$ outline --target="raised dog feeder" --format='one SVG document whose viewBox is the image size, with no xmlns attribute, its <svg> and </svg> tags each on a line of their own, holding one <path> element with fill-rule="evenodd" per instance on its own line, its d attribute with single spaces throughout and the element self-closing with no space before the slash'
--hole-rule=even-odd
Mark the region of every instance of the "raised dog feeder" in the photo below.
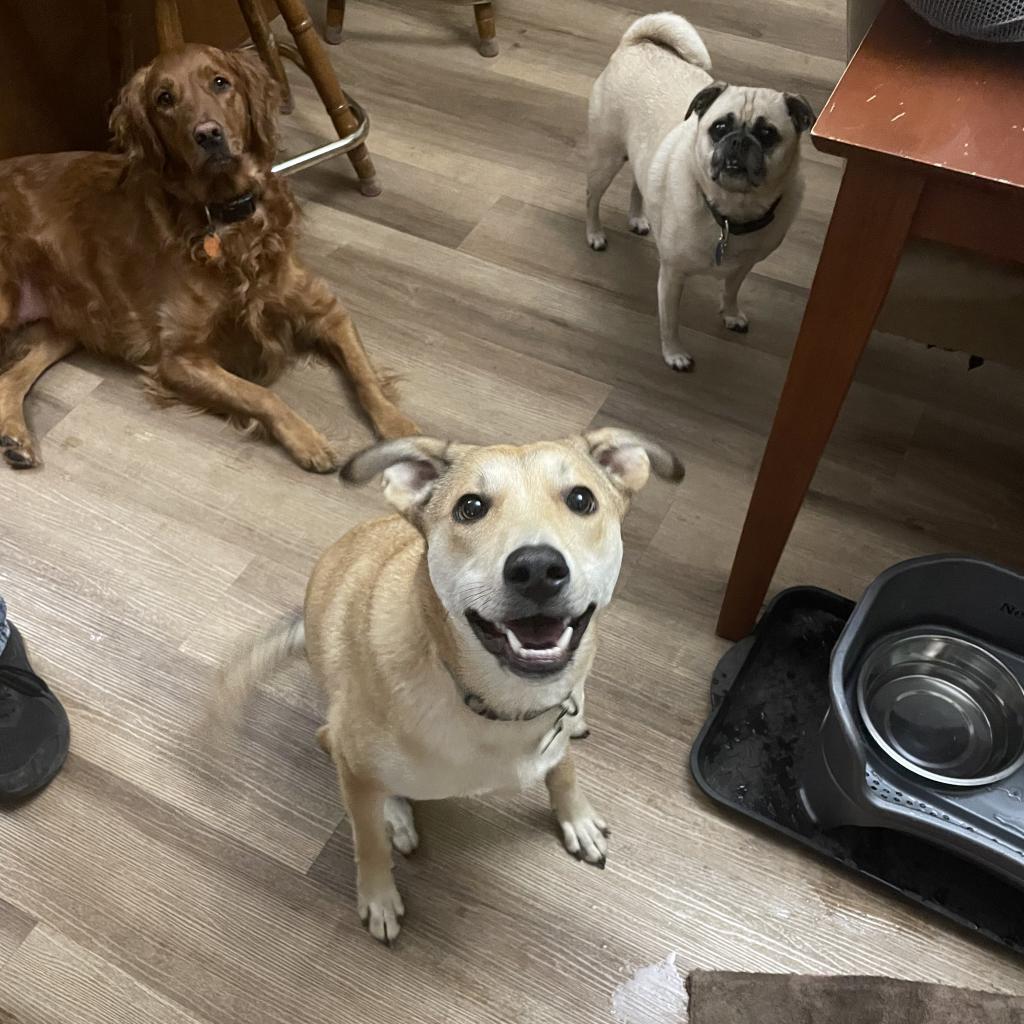
<svg viewBox="0 0 1024 1024">
<path fill-rule="evenodd" d="M 935 843 L 1024 888 L 1024 576 L 989 563 L 964 557 L 938 556 L 910 560 L 886 571 L 867 589 L 846 624 L 832 654 L 829 677 L 829 703 L 816 740 L 808 744 L 798 771 L 801 794 L 807 813 L 821 829 L 849 826 L 891 829 Z"/>
</svg>

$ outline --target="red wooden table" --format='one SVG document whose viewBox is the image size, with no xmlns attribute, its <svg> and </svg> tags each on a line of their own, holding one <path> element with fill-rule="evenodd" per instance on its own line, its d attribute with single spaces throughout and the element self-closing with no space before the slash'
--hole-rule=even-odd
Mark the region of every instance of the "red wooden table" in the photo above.
<svg viewBox="0 0 1024 1024">
<path fill-rule="evenodd" d="M 816 148 L 847 158 L 846 168 L 739 543 L 718 622 L 719 635 L 737 640 L 751 631 L 908 239 L 914 237 L 945 243 L 1007 261 L 1024 262 L 1024 46 L 976 43 L 951 37 L 929 27 L 899 0 L 889 0 L 843 75 L 811 134 Z"/>
</svg>

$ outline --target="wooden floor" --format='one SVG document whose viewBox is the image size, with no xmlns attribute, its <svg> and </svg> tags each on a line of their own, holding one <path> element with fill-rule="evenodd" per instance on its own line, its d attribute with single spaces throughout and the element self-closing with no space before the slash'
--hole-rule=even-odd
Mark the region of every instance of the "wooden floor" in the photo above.
<svg viewBox="0 0 1024 1024">
<path fill-rule="evenodd" d="M 609 193 L 610 250 L 595 255 L 584 244 L 582 150 L 586 92 L 634 12 L 661 9 L 665 0 L 508 0 L 499 6 L 500 57 L 487 61 L 475 54 L 469 9 L 412 0 L 351 0 L 347 40 L 331 53 L 342 80 L 372 112 L 371 146 L 386 192 L 377 200 L 360 197 L 344 160 L 296 178 L 306 209 L 303 251 L 350 305 L 377 362 L 404 375 L 404 405 L 428 432 L 476 442 L 561 436 L 598 422 L 641 428 L 676 448 L 690 471 L 679 490 L 652 483 L 628 520 L 625 570 L 587 695 L 593 737 L 579 750 L 583 779 L 615 831 L 607 871 L 585 869 L 560 851 L 542 794 L 421 807 L 422 851 L 396 868 L 410 914 L 397 950 L 377 947 L 354 915 L 352 845 L 329 764 L 312 742 L 320 707 L 305 666 L 295 666 L 256 704 L 237 747 L 205 743 L 196 729 L 214 670 L 229 650 L 299 604 L 313 559 L 347 528 L 384 510 L 376 487 L 360 492 L 296 469 L 279 450 L 246 440 L 212 418 L 152 409 L 130 374 L 78 357 L 47 374 L 30 403 L 47 464 L 36 472 L 0 474 L 0 590 L 73 721 L 73 751 L 63 774 L 38 800 L 0 817 L 0 1006 L 43 1024 L 282 1024 L 609 1021 L 612 989 L 637 967 L 678 951 L 680 965 L 773 971 L 881 973 L 1024 993 L 1021 962 L 716 810 L 691 783 L 684 760 L 706 712 L 709 674 L 725 646 L 712 632 L 723 586 L 838 181 L 838 162 L 807 152 L 808 201 L 788 241 L 746 284 L 752 332 L 742 339 L 718 328 L 713 290 L 698 283 L 685 296 L 683 319 L 698 372 L 680 377 L 663 367 L 656 335 L 654 242 L 625 233 L 626 182 Z M 775 583 L 815 583 L 854 596 L 886 565 L 915 554 L 958 548 L 1020 564 L 1024 550 L 1024 378 L 989 363 L 968 374 L 966 358 L 880 337 L 870 350 Z M 721 77 L 800 90 L 819 106 L 843 66 L 843 5 L 837 0 L 721 0 L 691 7 Z M 326 367 L 298 368 L 279 390 L 349 451 L 370 439 Z M 291 150 L 329 134 L 310 87 L 295 77 L 298 107 L 285 132 Z"/>
</svg>

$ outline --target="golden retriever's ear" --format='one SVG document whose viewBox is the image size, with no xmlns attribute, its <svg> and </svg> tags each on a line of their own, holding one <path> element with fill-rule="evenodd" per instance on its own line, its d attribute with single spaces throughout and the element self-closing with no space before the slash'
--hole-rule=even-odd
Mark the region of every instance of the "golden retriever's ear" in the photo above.
<svg viewBox="0 0 1024 1024">
<path fill-rule="evenodd" d="M 249 117 L 249 129 L 248 150 L 262 163 L 271 164 L 277 152 L 277 127 L 282 91 L 257 55 L 244 52 L 234 51 L 229 54 L 236 86 L 242 93 L 247 105 Z"/>
<path fill-rule="evenodd" d="M 658 477 L 675 482 L 681 481 L 685 474 L 684 467 L 673 453 L 659 445 L 633 432 L 616 428 L 603 428 L 586 433 L 583 438 L 592 458 L 600 465 L 616 485 L 631 494 L 637 492 L 646 484 L 652 469 Z"/>
<path fill-rule="evenodd" d="M 147 164 L 159 172 L 163 169 L 166 159 L 164 146 L 149 117 L 145 93 L 145 84 L 148 68 L 144 67 L 137 71 L 122 89 L 110 119 L 110 128 L 113 134 L 116 148 L 126 154 L 131 164 Z"/>
<path fill-rule="evenodd" d="M 466 450 L 465 446 L 434 438 L 422 437 L 406 437 L 377 444 L 356 454 L 341 468 L 340 475 L 342 480 L 350 483 L 363 484 L 382 473 L 385 498 L 403 515 L 412 516 L 428 501 L 437 482 L 449 468 L 454 458 Z"/>
</svg>

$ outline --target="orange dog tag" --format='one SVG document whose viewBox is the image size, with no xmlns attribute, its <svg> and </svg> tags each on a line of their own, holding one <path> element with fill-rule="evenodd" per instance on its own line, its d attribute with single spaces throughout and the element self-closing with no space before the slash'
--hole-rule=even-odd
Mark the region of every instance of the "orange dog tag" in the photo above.
<svg viewBox="0 0 1024 1024">
<path fill-rule="evenodd" d="M 218 258 L 221 254 L 221 242 L 218 234 L 214 233 L 209 233 L 204 237 L 203 244 L 203 249 L 209 259 L 214 260 Z"/>
</svg>

